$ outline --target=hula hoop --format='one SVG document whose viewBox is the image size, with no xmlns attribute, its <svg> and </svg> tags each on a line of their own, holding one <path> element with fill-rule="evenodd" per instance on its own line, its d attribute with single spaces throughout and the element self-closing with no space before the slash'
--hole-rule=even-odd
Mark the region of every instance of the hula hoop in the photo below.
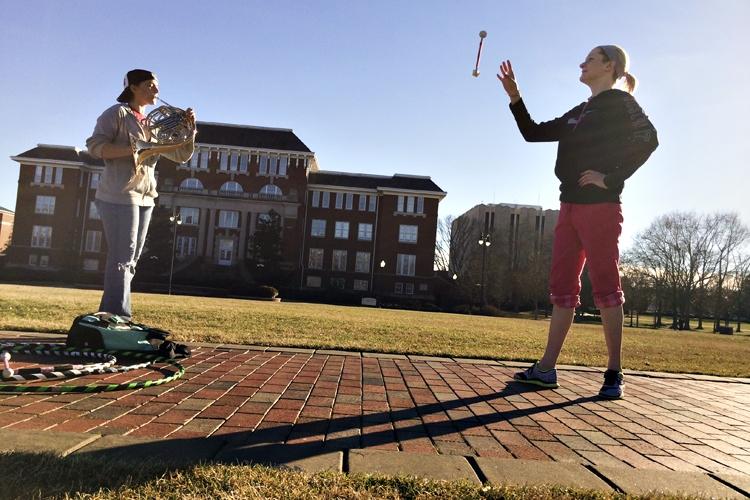
<svg viewBox="0 0 750 500">
<path fill-rule="evenodd" d="M 31 355 L 40 355 L 38 354 L 77 357 L 86 357 L 106 359 L 106 362 L 89 364 L 61 365 L 14 369 L 15 375 L 9 376 L 0 376 L 1 381 L 20 381 L 27 380 L 32 381 L 48 379 L 67 378 L 93 373 L 103 373 L 116 363 L 116 357 L 112 354 L 93 352 L 82 352 L 75 348 L 63 348 L 66 346 L 55 344 L 23 344 L 1 343 L 0 350 L 12 353 L 19 353 Z"/>
<path fill-rule="evenodd" d="M 177 369 L 171 375 L 157 379 L 119 384 L 103 384 L 56 386 L 6 385 L 0 385 L 0 392 L 13 393 L 92 393 L 139 389 L 168 383 L 178 379 L 185 373 L 185 368 L 177 361 L 152 354 L 135 351 L 125 351 L 68 347 L 63 344 L 2 344 L 0 348 L 7 351 L 28 354 L 32 354 L 76 356 L 86 356 L 96 358 L 106 358 L 108 362 L 91 365 L 83 365 L 83 369 L 58 370 L 15 375 L 9 378 L 2 378 L 3 381 L 38 380 L 53 378 L 65 378 L 93 374 L 106 374 L 126 372 L 147 367 L 155 363 L 166 363 Z M 140 364 L 118 367 L 111 367 L 116 361 L 116 355 L 145 360 Z"/>
</svg>

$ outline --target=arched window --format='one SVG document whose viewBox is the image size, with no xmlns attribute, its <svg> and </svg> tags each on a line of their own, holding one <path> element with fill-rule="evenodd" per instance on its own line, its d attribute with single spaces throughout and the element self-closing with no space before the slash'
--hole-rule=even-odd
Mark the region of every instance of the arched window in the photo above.
<svg viewBox="0 0 750 500">
<path fill-rule="evenodd" d="M 238 183 L 234 181 L 228 181 L 221 186 L 220 191 L 226 192 L 241 193 L 243 192 L 243 190 L 239 183 Z"/>
<path fill-rule="evenodd" d="M 180 188 L 188 189 L 192 189 L 203 190 L 203 185 L 199 180 L 195 178 L 187 178 L 180 184 Z"/>
<path fill-rule="evenodd" d="M 260 194 L 262 195 L 279 196 L 283 195 L 281 189 L 277 186 L 272 184 L 268 184 L 261 189 Z"/>
</svg>

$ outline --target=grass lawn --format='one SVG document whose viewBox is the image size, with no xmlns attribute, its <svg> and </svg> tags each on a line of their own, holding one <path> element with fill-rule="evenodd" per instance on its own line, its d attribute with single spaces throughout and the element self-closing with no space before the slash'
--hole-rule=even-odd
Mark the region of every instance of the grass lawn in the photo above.
<svg viewBox="0 0 750 500">
<path fill-rule="evenodd" d="M 437 481 L 401 476 L 391 477 L 379 475 L 351 475 L 331 473 L 308 474 L 287 469 L 274 469 L 258 466 L 201 464 L 181 469 L 166 470 L 157 464 L 120 462 L 104 462 L 74 456 L 61 458 L 50 454 L 0 453 L 0 469 L 5 470 L 1 494 L 4 499 L 23 499 L 38 498 L 108 500 L 182 499 L 279 499 L 368 500 L 372 499 L 407 500 L 471 500 L 475 499 L 500 500 L 635 500 L 683 500 L 690 497 L 671 495 L 652 495 L 636 496 L 560 487 L 535 486 L 519 487 L 496 485 L 478 485 L 463 481 Z"/>
<path fill-rule="evenodd" d="M 504 318 L 287 302 L 278 303 L 246 300 L 140 294 L 133 294 L 133 312 L 135 321 L 172 330 L 175 340 L 348 350 L 528 361 L 538 360 L 545 346 L 548 323 L 546 319 Z M 623 352 L 625 369 L 750 377 L 750 335 L 745 333 L 729 336 L 697 331 L 625 327 Z M 97 310 L 101 291 L 49 287 L 0 284 L 0 329 L 65 333 L 76 315 Z M 561 355 L 559 363 L 600 367 L 606 365 L 606 352 L 600 324 L 574 324 Z"/>
</svg>

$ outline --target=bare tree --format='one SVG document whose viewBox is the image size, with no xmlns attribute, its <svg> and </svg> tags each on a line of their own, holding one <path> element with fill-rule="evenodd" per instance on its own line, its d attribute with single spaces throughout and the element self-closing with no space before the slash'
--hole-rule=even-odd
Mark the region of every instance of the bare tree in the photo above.
<svg viewBox="0 0 750 500">
<path fill-rule="evenodd" d="M 448 215 L 438 219 L 437 224 L 436 244 L 434 262 L 435 269 L 439 271 L 451 271 L 450 254 L 451 237 L 453 222 L 456 216 Z"/>
<path fill-rule="evenodd" d="M 640 312 L 647 309 L 653 296 L 652 282 L 651 277 L 647 271 L 635 265 L 622 264 L 621 269 L 621 276 L 622 286 L 626 301 L 626 309 L 629 313 L 630 319 L 630 327 L 639 327 L 639 320 Z M 633 314 L 635 311 L 635 326 L 633 323 Z"/>
<path fill-rule="evenodd" d="M 740 252 L 750 233 L 735 214 L 718 213 L 707 216 L 698 216 L 693 213 L 675 212 L 656 218 L 648 228 L 636 236 L 634 244 L 623 256 L 624 265 L 646 272 L 651 280 L 655 303 L 655 326 L 660 326 L 660 308 L 665 299 L 671 302 L 673 314 L 672 329 L 689 329 L 691 314 L 694 308 L 698 310 L 700 319 L 707 306 L 708 290 L 713 286 L 714 331 L 719 328 L 718 317 L 729 313 L 726 298 L 727 280 L 735 275 Z M 699 319 L 699 329 L 703 320 Z"/>
<path fill-rule="evenodd" d="M 719 330 L 721 316 L 727 315 L 727 326 L 728 324 L 728 306 L 723 288 L 728 277 L 734 273 L 733 265 L 738 261 L 735 257 L 744 247 L 750 236 L 750 230 L 741 223 L 739 216 L 735 211 L 728 213 L 718 213 L 709 218 L 710 222 L 715 224 L 716 229 L 713 241 L 713 249 L 717 253 L 718 267 L 715 274 L 716 284 L 716 290 L 714 306 L 714 332 Z"/>
<path fill-rule="evenodd" d="M 447 215 L 446 219 L 450 218 L 449 257 L 449 270 L 459 275 L 459 278 L 469 268 L 469 264 L 473 258 L 474 253 L 477 246 L 476 237 L 479 231 L 479 222 L 466 217 L 456 218 Z"/>
</svg>

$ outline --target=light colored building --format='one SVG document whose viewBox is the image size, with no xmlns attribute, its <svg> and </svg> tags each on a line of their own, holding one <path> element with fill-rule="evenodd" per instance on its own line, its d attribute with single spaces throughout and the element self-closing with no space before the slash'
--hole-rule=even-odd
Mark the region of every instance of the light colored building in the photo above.
<svg viewBox="0 0 750 500">
<path fill-rule="evenodd" d="M 511 263 L 517 262 L 529 253 L 538 251 L 551 242 L 551 238 L 559 216 L 559 210 L 544 209 L 540 206 L 499 203 L 500 204 L 481 204 L 475 206 L 454 220 L 452 231 L 457 234 L 463 230 L 470 232 L 471 237 L 467 238 L 469 244 L 477 246 L 480 239 L 488 236 L 491 244 L 495 246 L 495 253 L 502 251 L 506 257 L 512 258 Z"/>
</svg>

